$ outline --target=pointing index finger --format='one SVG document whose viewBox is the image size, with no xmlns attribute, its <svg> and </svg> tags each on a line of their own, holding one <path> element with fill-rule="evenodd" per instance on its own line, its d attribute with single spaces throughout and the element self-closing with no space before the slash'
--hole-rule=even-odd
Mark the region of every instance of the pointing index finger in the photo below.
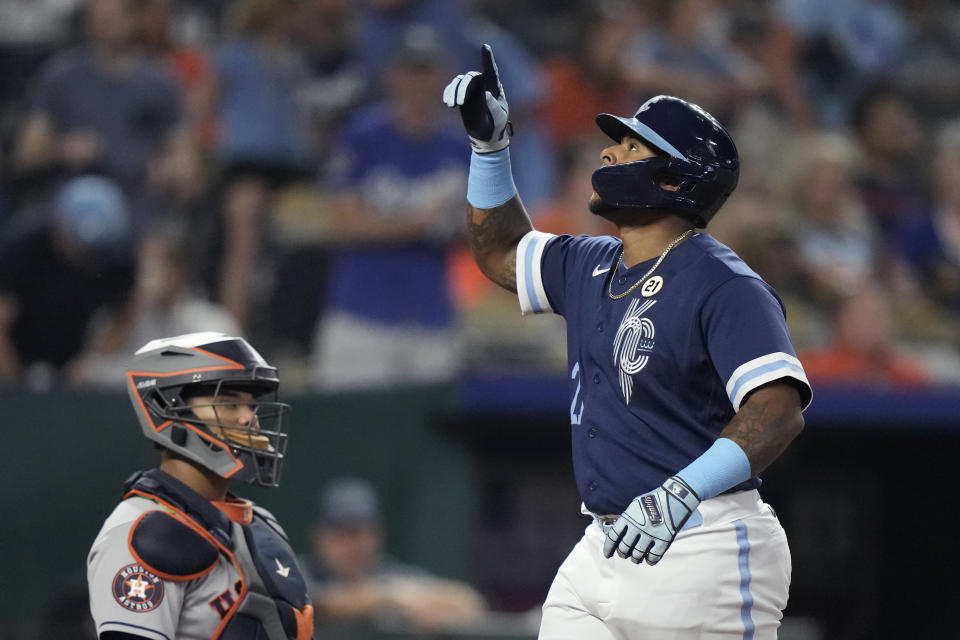
<svg viewBox="0 0 960 640">
<path fill-rule="evenodd" d="M 487 44 L 483 44 L 481 51 L 483 79 L 484 90 L 488 91 L 496 98 L 500 98 L 500 83 L 498 75 L 498 71 L 491 47 Z"/>
</svg>

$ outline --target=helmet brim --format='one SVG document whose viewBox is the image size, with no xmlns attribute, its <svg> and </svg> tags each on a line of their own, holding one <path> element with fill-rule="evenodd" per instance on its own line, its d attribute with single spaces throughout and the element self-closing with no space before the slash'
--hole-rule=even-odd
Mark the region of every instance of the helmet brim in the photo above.
<svg viewBox="0 0 960 640">
<path fill-rule="evenodd" d="M 627 118 L 601 112 L 595 119 L 596 123 L 605 134 L 617 143 L 621 142 L 624 136 L 633 136 L 638 138 L 656 151 L 669 156 L 684 160 L 690 160 L 660 135 L 648 126 L 635 118 Z"/>
</svg>

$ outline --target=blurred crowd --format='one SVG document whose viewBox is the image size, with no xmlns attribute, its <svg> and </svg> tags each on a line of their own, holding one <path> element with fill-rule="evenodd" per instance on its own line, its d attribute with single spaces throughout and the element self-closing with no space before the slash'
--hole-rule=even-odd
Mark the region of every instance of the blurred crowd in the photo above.
<svg viewBox="0 0 960 640">
<path fill-rule="evenodd" d="M 896 386 L 960 384 L 960 4 L 947 0 L 6 0 L 0 7 L 0 379 L 12 387 L 119 389 L 128 354 L 152 337 L 214 329 L 247 335 L 282 369 L 286 388 L 323 390 L 448 381 L 465 369 L 564 370 L 563 327 L 547 317 L 521 323 L 514 298 L 488 284 L 473 266 L 462 235 L 469 148 L 456 114 L 443 107 L 439 95 L 450 76 L 479 66 L 479 44 L 490 42 L 497 56 L 515 130 L 511 151 L 517 187 L 538 228 L 555 233 L 606 233 L 611 230 L 585 207 L 604 140 L 592 119 L 600 111 L 626 115 L 653 94 L 670 93 L 699 103 L 732 129 L 742 160 L 740 187 L 708 230 L 735 250 L 782 294 L 801 359 L 813 381 Z"/>
</svg>

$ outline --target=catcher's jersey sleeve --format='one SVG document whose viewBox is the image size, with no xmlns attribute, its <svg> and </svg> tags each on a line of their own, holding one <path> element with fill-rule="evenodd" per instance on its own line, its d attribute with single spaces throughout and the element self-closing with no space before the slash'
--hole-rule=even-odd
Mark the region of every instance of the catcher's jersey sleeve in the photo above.
<svg viewBox="0 0 960 640">
<path fill-rule="evenodd" d="M 160 508 L 156 502 L 140 497 L 132 497 L 121 502 L 105 522 L 88 555 L 87 570 L 90 607 L 98 635 L 108 631 L 116 631 L 158 640 L 208 640 L 217 634 L 228 611 L 240 596 L 239 588 L 241 577 L 235 567 L 221 555 L 216 565 L 201 577 L 188 580 L 176 580 L 160 576 L 141 564 L 131 551 L 129 544 L 131 529 L 142 515 Z"/>
<path fill-rule="evenodd" d="M 99 636 L 108 631 L 121 632 L 159 640 L 168 640 L 180 636 L 177 632 L 184 594 L 184 584 L 160 578 L 141 565 L 133 556 L 128 546 L 130 530 L 137 518 L 157 505 L 142 499 L 133 499 L 122 502 L 105 522 L 90 551 L 87 562 L 90 609 Z"/>
</svg>

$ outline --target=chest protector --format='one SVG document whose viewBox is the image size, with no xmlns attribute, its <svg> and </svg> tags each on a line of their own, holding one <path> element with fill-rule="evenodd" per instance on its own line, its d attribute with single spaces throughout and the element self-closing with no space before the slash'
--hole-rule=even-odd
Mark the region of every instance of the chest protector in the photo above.
<svg viewBox="0 0 960 640">
<path fill-rule="evenodd" d="M 124 497 L 140 496 L 155 501 L 176 512 L 172 517 L 160 517 L 161 512 L 151 512 L 138 523 L 131 535 L 131 551 L 157 574 L 173 580 L 192 579 L 209 571 L 220 557 L 235 565 L 242 578 L 236 585 L 237 599 L 227 603 L 222 612 L 224 622 L 215 638 L 222 640 L 308 640 L 312 637 L 313 617 L 305 581 L 283 531 L 268 511 L 254 506 L 252 523 L 242 524 L 230 520 L 224 513 L 184 484 L 158 469 L 135 473 L 124 485 Z M 185 544 L 192 535 L 192 544 Z M 204 544 L 202 551 L 195 551 Z"/>
</svg>

